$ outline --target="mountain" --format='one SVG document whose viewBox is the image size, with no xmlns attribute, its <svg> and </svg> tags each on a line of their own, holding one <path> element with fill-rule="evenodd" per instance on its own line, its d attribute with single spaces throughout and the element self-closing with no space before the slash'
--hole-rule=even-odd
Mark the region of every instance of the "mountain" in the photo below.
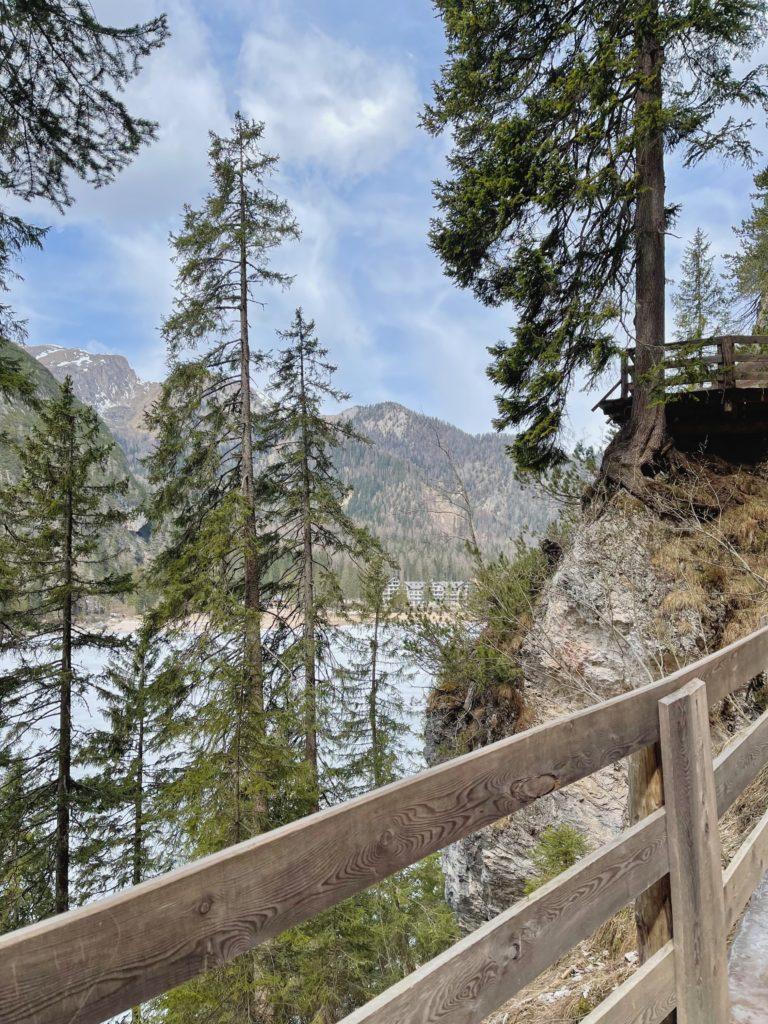
<svg viewBox="0 0 768 1024">
<path fill-rule="evenodd" d="M 343 478 L 353 489 L 347 509 L 355 520 L 370 527 L 401 566 L 407 579 L 467 579 L 472 563 L 464 543 L 469 535 L 466 511 L 469 507 L 480 547 L 488 555 L 510 550 L 519 535 L 531 540 L 541 535 L 554 512 L 549 502 L 541 494 L 523 486 L 515 477 L 514 466 L 505 450 L 509 439 L 494 433 L 472 435 L 448 423 L 414 411 L 394 402 L 352 408 L 344 414 L 371 444 L 348 443 L 338 456 Z"/>
<path fill-rule="evenodd" d="M 471 435 L 450 424 L 421 414 L 396 403 L 386 402 L 368 406 L 354 406 L 343 414 L 372 445 L 350 442 L 336 455 L 342 477 L 353 489 L 347 509 L 355 520 L 375 532 L 409 579 L 460 579 L 468 577 L 472 565 L 464 543 L 468 531 L 460 488 L 465 488 L 480 545 L 488 554 L 510 549 L 519 534 L 531 539 L 541 535 L 553 513 L 548 500 L 519 484 L 505 449 L 509 439 L 494 433 Z M 54 346 L 31 346 L 27 349 L 58 381 L 70 374 L 77 397 L 93 405 L 124 451 L 133 473 L 141 477 L 140 458 L 150 450 L 153 439 L 143 426 L 143 413 L 159 394 L 160 384 L 141 381 L 125 357 Z"/>
<path fill-rule="evenodd" d="M 20 441 L 27 433 L 37 414 L 24 402 L 5 398 L 0 394 L 0 433 Z M 57 378 L 46 366 L 32 356 L 30 348 L 23 348 L 7 343 L 9 348 L 14 350 L 22 366 L 33 379 L 38 398 L 50 398 L 57 393 L 59 385 Z M 113 435 L 103 418 L 99 416 L 101 432 L 104 441 L 116 443 L 110 461 L 110 471 L 116 475 L 129 477 L 131 489 L 137 499 L 142 490 L 133 478 L 124 448 Z M 15 457 L 6 445 L 0 445 L 0 471 L 6 478 L 13 475 L 15 467 Z M 76 384 L 74 388 L 77 399 L 86 404 L 90 404 Z"/>
<path fill-rule="evenodd" d="M 92 353 L 78 349 L 51 345 L 45 346 L 27 346 L 27 351 L 60 382 L 68 375 L 72 378 L 74 390 L 80 399 L 95 409 L 125 453 L 132 472 L 139 477 L 144 476 L 140 460 L 151 447 L 152 437 L 143 424 L 144 413 L 159 395 L 160 385 L 153 382 L 144 382 L 137 375 L 124 356 L 112 354 Z"/>
<path fill-rule="evenodd" d="M 128 492 L 124 499 L 125 507 L 130 510 L 136 508 L 146 493 L 144 485 L 131 471 L 128 458 L 118 439 L 111 432 L 104 420 L 100 417 L 100 432 L 103 442 L 112 442 L 113 446 L 109 459 L 107 473 L 113 477 L 127 477 L 129 482 Z M 139 519 L 129 521 L 129 528 L 123 533 L 107 540 L 106 553 L 116 559 L 118 565 L 127 570 L 143 563 L 148 556 L 148 544 L 138 533 L 143 521 Z M 4 435 L 15 440 L 22 440 L 36 420 L 36 413 L 24 402 L 6 398 L 0 394 L 0 436 Z M 32 356 L 30 349 L 17 347 L 9 342 L 8 347 L 14 349 L 19 361 L 34 381 L 38 397 L 45 399 L 55 395 L 59 386 L 58 381 L 46 366 Z M 0 443 L 0 476 L 4 481 L 16 479 L 18 471 L 18 463 L 15 455 L 7 444 Z M 82 402 L 86 402 L 79 389 L 75 386 L 76 397 Z"/>
</svg>

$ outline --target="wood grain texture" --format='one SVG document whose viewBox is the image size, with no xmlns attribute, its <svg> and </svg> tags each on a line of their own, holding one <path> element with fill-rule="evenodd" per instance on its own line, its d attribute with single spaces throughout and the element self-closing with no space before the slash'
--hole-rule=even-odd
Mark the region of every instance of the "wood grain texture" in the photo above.
<svg viewBox="0 0 768 1024">
<path fill-rule="evenodd" d="M 705 682 L 695 679 L 677 693 L 661 700 L 659 706 L 668 836 L 671 896 L 673 909 L 677 1012 L 678 1024 L 728 1024 L 731 1015 L 728 986 L 725 917 L 717 807 Z"/>
<path fill-rule="evenodd" d="M 96 1024 L 239 954 L 458 839 L 659 739 L 657 701 L 698 675 L 707 681 L 710 704 L 745 685 L 768 664 L 768 631 L 767 627 L 660 681 L 461 757 L 415 776 L 221 852 L 87 907 L 0 938 L 0 1019 L 6 1024 Z"/>
<path fill-rule="evenodd" d="M 759 773 L 768 763 L 768 710 L 747 728 L 741 731 L 718 755 L 714 763 L 718 816 L 722 817 L 734 802 L 755 779 Z"/>
<path fill-rule="evenodd" d="M 651 815 L 611 844 L 594 853 L 520 903 L 490 921 L 438 957 L 344 1019 L 343 1024 L 468 1024 L 482 1020 L 621 908 L 668 871 L 665 815 L 663 810 Z"/>
<path fill-rule="evenodd" d="M 671 942 L 667 944 L 582 1023 L 625 1024 L 660 1024 L 675 1007 L 674 968 Z M 718 811 L 722 816 L 743 788 L 751 782 L 768 760 L 768 712 L 743 732 L 719 755 L 715 764 Z M 401 1001 L 412 1002 L 422 1013 L 422 987 L 432 990 L 455 960 L 452 949 L 347 1018 L 342 1024 L 371 1024 L 380 1020 L 400 1021 L 392 1009 Z M 731 886 L 731 901 L 735 899 L 736 881 L 750 893 L 761 876 L 757 873 L 761 862 L 756 852 L 760 844 L 753 840 L 745 846 L 740 858 L 744 865 L 737 873 L 738 877 Z M 478 1021 L 512 995 L 513 982 L 522 980 L 518 974 L 516 979 L 509 978 L 503 987 L 503 995 L 497 989 L 471 1011 L 464 1006 L 465 1016 L 456 1017 L 462 1021 Z M 484 927 L 495 937 L 503 936 L 508 921 L 518 910 L 518 905 Z M 637 834 L 642 836 L 644 827 L 659 829 L 661 821 L 666 831 L 666 810 L 662 809 L 638 824 Z M 475 933 L 463 941 L 476 954 L 475 937 L 488 941 Z M 768 815 L 766 815 L 766 830 L 764 838 L 764 856 L 768 861 Z M 562 875 L 549 884 L 554 892 L 568 876 Z M 541 933 L 541 942 L 549 942 L 548 933 Z M 526 974 L 522 985 L 533 979 Z M 600 1017 L 603 1007 L 608 1015 Z M 371 1010 L 380 1016 L 368 1016 Z M 755 848 L 747 853 L 747 845 Z M 546 961 L 540 971 L 550 965 Z"/>
<path fill-rule="evenodd" d="M 746 906 L 753 892 L 768 869 L 768 810 L 763 816 L 734 856 L 724 874 L 726 928 L 728 932 L 735 925 Z"/>
<path fill-rule="evenodd" d="M 643 964 L 672 939 L 672 913 L 668 874 L 647 890 L 640 894 L 634 903 L 634 912 L 640 960 Z M 628 761 L 628 802 L 630 823 L 635 824 L 664 805 L 664 792 L 660 745 L 656 744 L 633 754 Z"/>
<path fill-rule="evenodd" d="M 580 1024 L 659 1024 L 673 1012 L 676 1005 L 675 982 L 675 958 L 673 944 L 669 942 L 634 973 L 596 1008 L 582 1020 Z"/>
</svg>

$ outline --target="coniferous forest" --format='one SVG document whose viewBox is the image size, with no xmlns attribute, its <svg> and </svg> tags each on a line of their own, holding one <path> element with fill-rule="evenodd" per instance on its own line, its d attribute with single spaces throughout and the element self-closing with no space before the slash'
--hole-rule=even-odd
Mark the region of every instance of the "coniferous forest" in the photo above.
<svg viewBox="0 0 768 1024">
<path fill-rule="evenodd" d="M 341 443 L 370 444 L 345 418 L 325 414 L 346 401 L 316 325 L 301 308 L 267 349 L 253 342 L 253 321 L 271 290 L 291 288 L 280 247 L 301 235 L 296 217 L 279 194 L 279 161 L 263 145 L 264 124 L 236 113 L 228 135 L 209 134 L 209 189 L 200 205 L 185 205 L 170 244 L 176 280 L 173 303 L 161 326 L 169 370 L 145 421 L 155 440 L 138 489 L 103 422 L 74 395 L 71 377 L 44 388 L 11 344 L 25 341 L 25 326 L 8 305 L 3 307 L 2 391 L 19 415 L 3 438 L 5 472 L 0 494 L 0 929 L 11 931 L 247 839 L 399 777 L 413 763 L 412 720 L 399 685 L 401 630 L 387 586 L 398 567 L 376 537 L 347 514 L 350 490 L 339 476 L 337 452 Z M 3 135 L 3 187 L 23 199 L 41 198 L 62 211 L 72 203 L 71 180 L 106 186 L 155 138 L 158 125 L 132 116 L 119 93 L 169 34 L 164 16 L 119 32 L 96 21 L 85 3 L 65 1 L 43 5 L 3 4 L 5 109 L 23 93 L 16 124 Z M 242 958 L 132 1013 L 133 1021 L 333 1021 L 446 947 L 457 928 L 443 898 L 440 865 L 433 857 Z M 13 274 L 13 260 L 25 246 L 45 244 L 45 231 L 2 212 L 2 272 Z M 137 629 L 121 635 L 99 624 L 99 611 L 137 599 L 146 611 Z M 137 569 L 123 549 L 129 517 L 151 524 L 151 558 Z M 344 619 L 340 568 L 357 589 L 352 616 L 372 626 L 360 633 Z"/>
<path fill-rule="evenodd" d="M 477 320 L 496 405 L 495 434 L 469 433 L 392 399 L 406 371 L 381 371 L 388 388 L 368 405 L 353 405 L 341 353 L 376 370 L 375 345 L 338 343 L 344 317 L 327 315 L 316 280 L 292 300 L 325 251 L 302 237 L 331 190 L 294 155 L 318 208 L 288 179 L 267 118 L 243 89 L 210 124 L 197 187 L 162 215 L 174 225 L 168 240 L 169 295 L 154 330 L 162 381 L 129 380 L 131 393 L 85 381 L 89 353 L 42 344 L 24 259 L 77 261 L 61 240 L 82 209 L 134 172 L 178 127 L 148 112 L 143 88 L 176 32 L 173 10 L 120 28 L 86 0 L 0 0 L 0 937 L 101 899 L 627 689 L 735 639 L 767 611 L 765 460 L 679 441 L 672 402 L 699 399 L 708 338 L 762 338 L 768 322 L 768 171 L 758 169 L 753 111 L 768 107 L 768 68 L 748 65 L 766 35 L 766 3 L 518 3 L 513 0 L 423 0 L 439 29 L 443 64 L 431 66 L 433 101 L 419 101 L 420 127 L 449 171 L 433 183 L 422 247 L 448 278 L 425 314 L 417 310 L 424 281 L 406 264 L 381 275 L 382 303 L 410 306 L 415 336 L 473 334 L 451 304 L 456 290 L 514 321 L 500 341 L 495 320 Z M 569 811 L 569 795 L 514 831 L 509 818 L 430 856 L 243 953 L 212 958 L 207 970 L 120 1017 L 135 1024 L 333 1024 L 444 951 L 475 925 L 546 885 L 618 831 L 659 807 L 659 752 L 653 748 Z M 667 296 L 664 245 L 681 210 L 665 194 L 665 172 L 684 174 L 718 156 L 749 167 L 755 190 L 725 253 L 703 222 L 679 238 L 679 270 Z M 658 880 L 629 913 L 621 909 L 587 953 L 606 995 L 628 963 L 649 961 L 668 941 L 669 895 Z M 400 226 L 383 190 L 353 231 L 368 246 Z M 356 119 L 347 115 L 276 132 L 290 152 L 299 136 L 348 138 Z M 719 717 L 720 738 L 765 710 L 764 680 Z M 620 365 L 621 379 L 601 402 L 612 423 L 596 432 L 580 395 L 603 385 Z M 673 397 L 665 395 L 666 298 L 680 371 Z M 597 1005 L 588 986 L 557 1019 L 578 1022 Z M 102 306 L 97 252 L 87 254 L 95 318 Z M 531 1024 L 546 1002 L 537 992 L 509 1023 Z M 336 195 L 353 196 L 365 173 L 355 164 Z M 276 330 L 266 313 L 288 295 L 292 307 Z M 267 44 L 281 18 L 257 4 Z M 721 563 L 730 559 L 744 585 L 729 585 Z M 604 801 L 582 828 L 583 803 Z M 766 364 L 755 341 L 753 373 Z M 361 102 L 364 127 L 377 111 Z"/>
</svg>

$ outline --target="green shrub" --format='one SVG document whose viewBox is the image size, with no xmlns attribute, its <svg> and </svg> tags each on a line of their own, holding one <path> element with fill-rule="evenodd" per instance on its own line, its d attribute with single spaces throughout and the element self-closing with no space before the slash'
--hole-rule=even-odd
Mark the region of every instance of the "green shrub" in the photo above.
<svg viewBox="0 0 768 1024">
<path fill-rule="evenodd" d="M 575 864 L 578 860 L 589 852 L 589 845 L 585 837 L 581 832 L 569 825 L 549 827 L 542 833 L 531 855 L 535 870 L 526 883 L 525 890 L 526 895 L 531 893 Z"/>
</svg>

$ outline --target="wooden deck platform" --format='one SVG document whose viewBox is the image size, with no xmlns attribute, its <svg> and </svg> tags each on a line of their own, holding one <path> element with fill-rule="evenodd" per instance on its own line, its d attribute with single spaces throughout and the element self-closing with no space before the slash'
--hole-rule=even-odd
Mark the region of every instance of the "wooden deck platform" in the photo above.
<svg viewBox="0 0 768 1024">
<path fill-rule="evenodd" d="M 663 380 L 657 383 L 660 396 L 666 406 L 668 428 L 678 447 L 688 451 L 704 449 L 715 454 L 732 456 L 737 445 L 740 461 L 758 461 L 768 456 L 768 336 L 731 336 L 706 339 L 696 342 L 673 342 L 665 345 Z M 622 425 L 629 419 L 636 380 L 634 348 L 622 353 L 620 379 L 596 405 L 614 423 Z"/>
</svg>

